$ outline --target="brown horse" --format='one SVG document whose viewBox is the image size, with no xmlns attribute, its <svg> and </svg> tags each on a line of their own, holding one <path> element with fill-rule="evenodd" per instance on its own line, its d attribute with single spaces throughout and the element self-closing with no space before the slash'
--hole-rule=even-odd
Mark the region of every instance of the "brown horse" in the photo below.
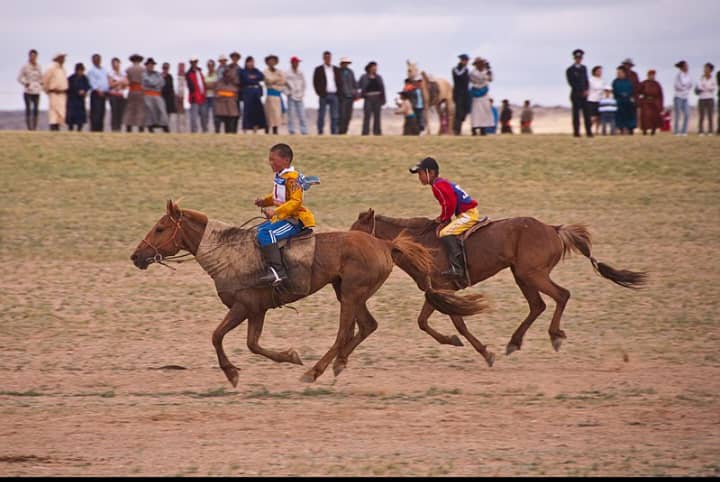
<svg viewBox="0 0 720 482">
<path fill-rule="evenodd" d="M 414 79 L 420 76 L 423 80 L 421 86 L 421 90 L 425 107 L 423 114 L 425 126 L 428 134 L 430 133 L 429 112 L 431 108 L 435 109 L 439 121 L 438 134 L 450 133 L 449 129 L 452 124 L 455 113 L 455 106 L 452 94 L 453 90 L 452 84 L 446 79 L 436 77 L 432 78 L 424 71 L 420 71 L 416 63 L 407 59 L 407 78 Z M 448 128 L 443 130 L 442 117 L 444 109 L 446 113 L 448 122 Z M 437 95 L 431 95 L 431 82 L 435 83 L 437 87 Z"/>
<path fill-rule="evenodd" d="M 310 278 L 310 295 L 330 282 L 341 304 L 339 328 L 335 342 L 330 349 L 315 365 L 303 375 L 302 380 L 312 382 L 323 373 L 331 361 L 335 359 L 333 367 L 336 376 L 346 367 L 348 357 L 355 348 L 377 328 L 377 322 L 368 310 L 366 302 L 388 278 L 396 258 L 411 267 L 416 273 L 429 275 L 433 260 L 426 249 L 405 237 L 384 241 L 360 232 L 332 232 L 315 234 L 315 250 Z M 267 310 L 307 296 L 277 292 L 270 287 L 236 288 L 218 289 L 218 296 L 230 310 L 211 336 L 220 366 L 234 387 L 238 382 L 238 369 L 227 359 L 222 344 L 224 336 L 247 318 L 248 322 L 247 346 L 253 352 L 277 361 L 303 365 L 299 356 L 294 350 L 277 351 L 264 348 L 258 344 Z M 153 262 L 161 263 L 182 250 L 196 256 L 208 224 L 208 217 L 199 211 L 180 209 L 176 203 L 169 199 L 165 214 L 159 219 L 131 255 L 131 259 L 138 268 L 145 269 Z M 482 296 L 462 297 L 451 292 L 427 291 L 426 298 L 432 306 L 442 312 L 454 315 L 478 313 L 486 307 Z M 232 227 L 227 231 L 239 240 L 238 234 L 245 234 L 244 239 L 254 242 L 254 236 L 243 228 Z M 207 265 L 200 264 L 208 272 Z M 354 333 L 356 322 L 359 329 Z"/>
<path fill-rule="evenodd" d="M 553 282 L 549 275 L 558 262 L 572 251 L 579 252 L 589 258 L 595 270 L 604 277 L 624 287 L 633 288 L 640 287 L 646 280 L 646 273 L 618 270 L 596 260 L 591 254 L 591 237 L 586 226 L 578 224 L 560 225 L 548 225 L 530 217 L 519 217 L 494 221 L 472 234 L 465 242 L 470 283 L 474 284 L 486 279 L 509 267 L 517 283 L 529 303 L 530 313 L 513 334 L 505 350 L 508 355 L 521 348 L 524 335 L 533 322 L 547 308 L 539 293 L 547 294 L 557 303 L 550 326 L 549 333 L 553 347 L 557 352 L 567 335 L 560 328 L 560 319 L 570 296 L 569 291 Z M 375 214 L 373 209 L 361 213 L 350 229 L 363 231 L 381 239 L 392 239 L 406 231 L 412 239 L 427 248 L 443 252 L 436 231 L 438 224 L 426 218 L 397 219 Z M 423 306 L 418 319 L 418 325 L 440 343 L 461 346 L 460 340 L 454 335 L 450 337 L 437 332 L 429 326 L 428 320 L 434 309 L 427 301 Z M 458 330 L 492 366 L 495 357 L 479 340 L 470 333 L 460 315 L 450 314 L 451 319 Z M 462 287 L 439 274 L 448 267 L 447 257 L 441 254 L 431 275 L 432 287 L 457 290 Z M 413 278 L 422 290 L 427 289 L 427 276 L 401 259 L 398 265 Z"/>
</svg>

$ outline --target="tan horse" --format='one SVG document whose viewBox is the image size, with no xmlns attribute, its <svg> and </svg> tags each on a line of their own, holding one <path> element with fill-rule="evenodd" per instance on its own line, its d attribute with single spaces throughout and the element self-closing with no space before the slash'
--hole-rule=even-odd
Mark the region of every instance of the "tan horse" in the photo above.
<svg viewBox="0 0 720 482">
<path fill-rule="evenodd" d="M 530 217 L 518 217 L 494 221 L 471 235 L 465 243 L 470 284 L 478 283 L 509 267 L 520 289 L 527 300 L 530 312 L 513 334 L 505 350 L 508 355 L 521 348 L 525 332 L 546 307 L 539 293 L 546 294 L 557 303 L 549 329 L 552 346 L 557 352 L 567 335 L 560 328 L 560 320 L 571 293 L 550 279 L 550 271 L 573 250 L 589 258 L 595 271 L 605 278 L 627 288 L 638 288 L 646 282 L 646 273 L 615 269 L 605 263 L 599 262 L 591 255 L 591 236 L 585 225 L 578 224 L 560 225 L 549 225 Z M 378 215 L 371 208 L 366 212 L 361 212 L 351 229 L 364 231 L 382 239 L 392 239 L 400 233 L 407 233 L 413 240 L 429 249 L 443 250 L 435 231 L 439 224 L 426 218 L 394 218 Z M 428 320 L 435 308 L 425 302 L 418 319 L 419 327 L 442 344 L 463 345 L 457 337 L 440 334 L 428 325 Z M 467 328 L 461 315 L 449 315 L 456 328 L 492 366 L 495 357 Z M 441 254 L 435 270 L 431 273 L 432 286 L 455 290 L 461 287 L 439 273 L 447 267 L 447 257 Z M 426 274 L 415 272 L 414 267 L 401 261 L 398 266 L 409 274 L 423 291 L 427 280 Z"/>
<path fill-rule="evenodd" d="M 309 382 L 316 380 L 334 358 L 333 370 L 336 376 L 345 368 L 349 356 L 356 347 L 377 328 L 377 323 L 365 304 L 387 279 L 396 261 L 411 265 L 416 272 L 429 274 L 432 269 L 432 257 L 426 249 L 403 236 L 388 242 L 361 232 L 333 232 L 316 234 L 309 293 L 302 295 L 279 293 L 268 287 L 245 287 L 224 283 L 220 290 L 215 274 L 204 257 L 197 254 L 200 247 L 206 252 L 204 241 L 209 222 L 207 216 L 199 211 L 181 209 L 170 199 L 166 207 L 166 214 L 161 217 L 138 245 L 131 258 L 136 267 L 145 269 L 154 262 L 162 263 L 182 250 L 194 255 L 205 271 L 212 273 L 220 299 L 230 310 L 213 334 L 212 339 L 221 368 L 234 387 L 238 382 L 238 369 L 228 360 L 222 345 L 224 335 L 248 319 L 247 346 L 253 352 L 275 361 L 303 365 L 299 356 L 295 350 L 276 351 L 264 348 L 259 343 L 267 310 L 312 294 L 327 284 L 332 284 L 341 306 L 339 327 L 335 342 L 330 349 L 300 380 Z M 470 314 L 482 312 L 486 306 L 482 296 L 461 297 L 451 291 L 426 290 L 426 299 L 435 309 L 448 314 Z M 238 227 L 230 227 L 217 238 L 235 245 L 254 243 L 254 233 Z M 215 265 L 222 265 L 225 260 L 219 260 Z M 359 332 L 353 333 L 357 322 Z"/>
<path fill-rule="evenodd" d="M 448 124 L 446 133 L 452 132 L 452 125 L 455 113 L 455 106 L 453 98 L 453 88 L 451 83 L 447 80 L 443 78 L 431 77 L 424 71 L 420 72 L 416 63 L 407 60 L 407 78 L 414 79 L 419 75 L 423 78 L 421 87 L 425 108 L 423 114 L 426 131 L 430 134 L 429 113 L 429 108 L 434 108 L 438 116 L 439 125 L 438 130 L 439 135 L 444 133 L 442 128 L 441 115 L 442 109 L 445 109 L 447 113 Z M 438 90 L 437 95 L 431 95 L 430 87 L 431 81 L 436 83 Z"/>
</svg>

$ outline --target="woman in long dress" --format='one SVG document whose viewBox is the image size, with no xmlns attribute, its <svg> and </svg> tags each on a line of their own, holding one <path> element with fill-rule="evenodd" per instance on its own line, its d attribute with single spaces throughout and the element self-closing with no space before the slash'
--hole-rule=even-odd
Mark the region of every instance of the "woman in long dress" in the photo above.
<svg viewBox="0 0 720 482">
<path fill-rule="evenodd" d="M 494 126 L 494 119 L 491 105 L 489 99 L 489 84 L 492 80 L 492 74 L 489 69 L 487 61 L 477 56 L 473 63 L 474 68 L 470 71 L 470 94 L 472 99 L 471 110 L 471 119 L 472 135 L 486 135 L 489 129 Z"/>
<path fill-rule="evenodd" d="M 648 73 L 647 79 L 640 83 L 638 93 L 640 109 L 640 128 L 645 136 L 648 130 L 651 130 L 651 135 L 655 135 L 656 129 L 662 128 L 662 121 L 661 116 L 663 109 L 663 93 L 661 85 L 655 79 L 656 71 L 651 69 Z"/>
<path fill-rule="evenodd" d="M 278 128 L 282 122 L 282 106 L 281 93 L 285 86 L 285 73 L 276 67 L 279 58 L 275 55 L 270 55 L 265 58 L 267 67 L 264 72 L 264 79 L 267 92 L 264 109 L 267 122 L 267 127 L 272 129 L 272 134 L 278 134 Z"/>
<path fill-rule="evenodd" d="M 84 125 L 87 121 L 87 116 L 85 102 L 86 95 L 90 90 L 89 80 L 85 74 L 85 66 L 81 63 L 76 63 L 74 73 L 68 79 L 67 112 L 66 122 L 70 131 L 77 127 L 77 131 L 81 131 Z"/>
<path fill-rule="evenodd" d="M 255 133 L 258 128 L 263 129 L 267 127 L 264 109 L 261 98 L 264 90 L 260 84 L 264 79 L 264 75 L 254 65 L 254 58 L 250 56 L 246 58 L 245 67 L 240 73 L 242 90 L 242 96 L 244 107 L 242 114 L 242 128 L 244 132 L 251 128 Z"/>
<path fill-rule="evenodd" d="M 617 67 L 617 76 L 612 84 L 614 97 L 617 103 L 617 110 L 615 116 L 616 122 L 616 126 L 620 131 L 621 134 L 625 134 L 632 135 L 632 131 L 636 126 L 636 109 L 633 100 L 634 92 L 632 82 L 628 77 L 626 70 L 624 66 Z"/>
</svg>

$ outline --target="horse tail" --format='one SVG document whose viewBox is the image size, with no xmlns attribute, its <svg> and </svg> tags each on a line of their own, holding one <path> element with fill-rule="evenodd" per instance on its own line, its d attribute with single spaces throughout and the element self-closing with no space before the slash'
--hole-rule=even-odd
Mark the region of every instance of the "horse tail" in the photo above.
<svg viewBox="0 0 720 482">
<path fill-rule="evenodd" d="M 487 310 L 488 306 L 487 299 L 481 294 L 470 294 L 462 296 L 456 294 L 449 290 L 436 290 L 431 287 L 430 275 L 434 267 L 433 258 L 429 249 L 417 242 L 413 241 L 409 235 L 402 233 L 391 241 L 387 241 L 391 248 L 391 254 L 393 261 L 396 265 L 407 264 L 419 275 L 413 277 L 425 294 L 426 300 L 436 309 L 442 313 L 450 315 L 470 316 Z"/>
<path fill-rule="evenodd" d="M 587 226 L 583 224 L 569 224 L 567 225 L 553 226 L 556 230 L 561 241 L 563 249 L 562 258 L 574 251 L 583 255 L 589 258 L 595 271 L 605 278 L 610 280 L 621 286 L 628 288 L 640 288 L 647 282 L 647 272 L 635 272 L 627 270 L 618 270 L 604 263 L 598 261 L 592 256 L 591 251 L 592 244 L 591 237 Z"/>
</svg>

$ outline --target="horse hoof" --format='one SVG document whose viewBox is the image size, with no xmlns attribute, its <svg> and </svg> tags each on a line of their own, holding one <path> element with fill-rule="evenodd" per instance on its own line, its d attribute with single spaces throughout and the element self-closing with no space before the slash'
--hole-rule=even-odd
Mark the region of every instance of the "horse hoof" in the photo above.
<svg viewBox="0 0 720 482">
<path fill-rule="evenodd" d="M 459 346 L 464 346 L 462 342 L 457 335 L 452 335 L 449 340 L 449 344 L 451 345 L 461 347 Z"/>
<path fill-rule="evenodd" d="M 343 363 L 336 363 L 333 365 L 333 369 L 335 377 L 337 377 L 346 367 L 347 366 Z"/>
<path fill-rule="evenodd" d="M 236 388 L 238 384 L 239 378 L 239 376 L 237 370 L 233 370 L 228 373 L 227 371 L 226 375 L 232 386 Z"/>
<path fill-rule="evenodd" d="M 296 351 L 294 351 L 294 350 L 290 352 L 290 362 L 297 365 L 303 365 L 303 363 L 299 355 Z"/>
<path fill-rule="evenodd" d="M 316 379 L 314 372 L 312 370 L 307 372 L 300 378 L 300 381 L 307 383 L 313 383 Z"/>
<path fill-rule="evenodd" d="M 552 345 L 555 351 L 558 352 L 562 344 L 563 338 L 559 337 L 556 337 L 551 339 Z"/>
<path fill-rule="evenodd" d="M 512 343 L 510 343 L 507 345 L 506 352 L 506 356 L 508 356 L 512 353 L 516 351 L 520 350 L 520 348 L 519 346 Z"/>
<path fill-rule="evenodd" d="M 487 355 L 486 361 L 489 367 L 492 367 L 494 364 L 496 358 L 494 354 L 492 352 L 488 352 L 488 357 Z"/>
</svg>

